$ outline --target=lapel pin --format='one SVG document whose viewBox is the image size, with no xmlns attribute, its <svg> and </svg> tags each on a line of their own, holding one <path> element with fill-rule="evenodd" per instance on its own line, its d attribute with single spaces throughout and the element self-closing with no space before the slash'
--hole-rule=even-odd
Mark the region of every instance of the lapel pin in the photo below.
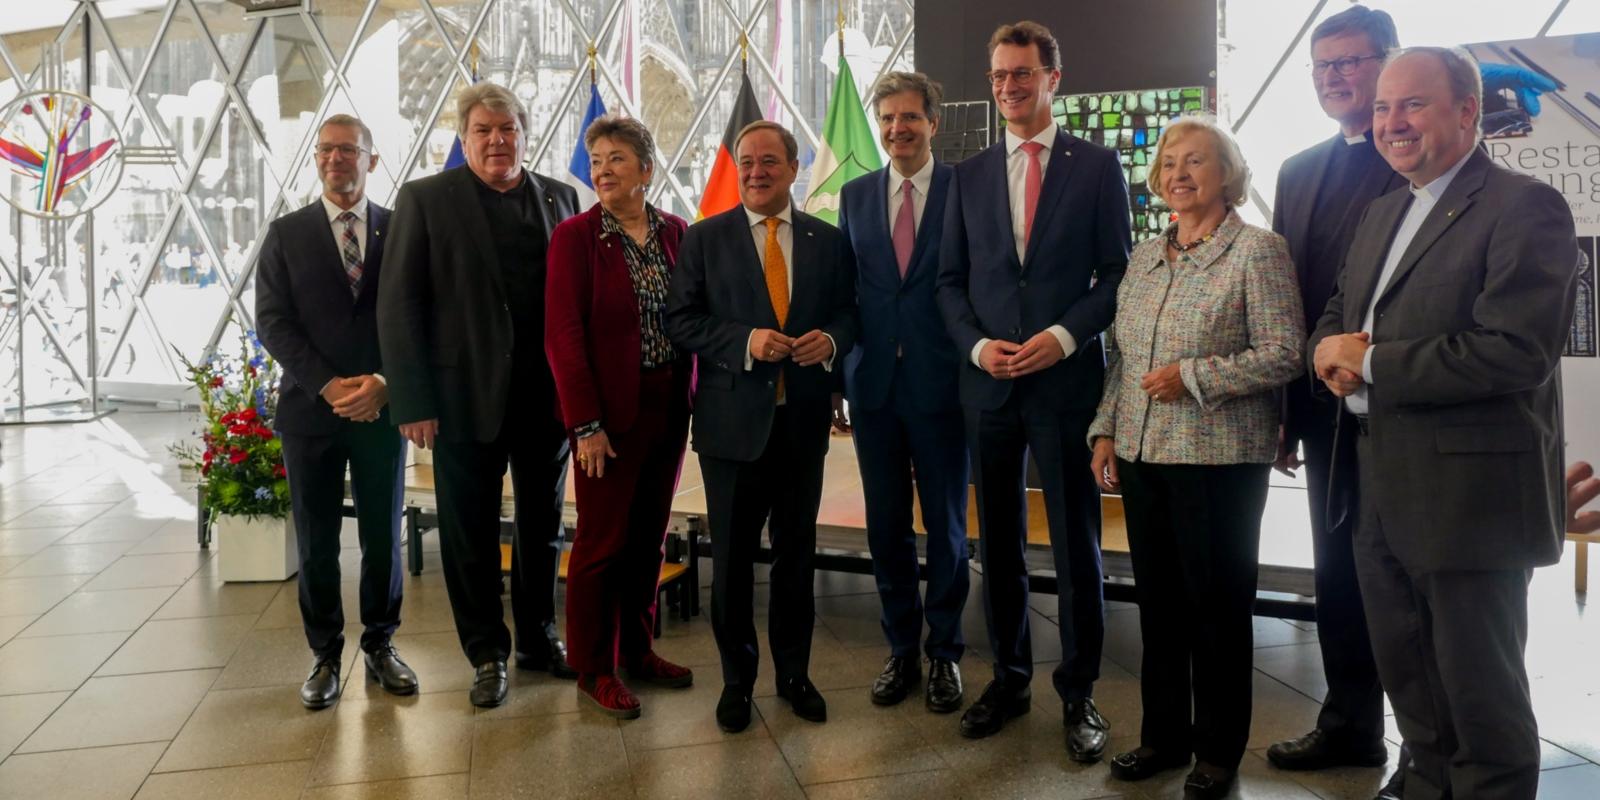
<svg viewBox="0 0 1600 800">
<path fill-rule="evenodd" d="M 1453 217 L 1454 213 L 1455 213 L 1455 209 L 1452 209 L 1446 212 L 1448 213 L 1446 214 L 1447 218 L 1449 217 Z"/>
</svg>

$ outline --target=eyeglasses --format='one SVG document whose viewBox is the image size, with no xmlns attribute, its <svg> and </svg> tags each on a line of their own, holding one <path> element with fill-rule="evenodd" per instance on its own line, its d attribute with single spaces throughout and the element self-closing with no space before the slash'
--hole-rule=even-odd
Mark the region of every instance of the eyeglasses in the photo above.
<svg viewBox="0 0 1600 800">
<path fill-rule="evenodd" d="M 355 158 L 367 150 L 363 148 L 353 145 L 318 144 L 313 150 L 318 158 L 328 158 L 335 154 L 348 158 Z"/>
<path fill-rule="evenodd" d="M 1027 86 L 1033 82 L 1035 74 L 1044 71 L 1050 71 L 1051 67 L 1037 67 L 1033 68 L 1020 68 L 1012 70 L 995 70 L 986 72 L 985 76 L 993 87 L 1003 86 L 1008 77 L 1019 86 Z"/>
<path fill-rule="evenodd" d="M 882 114 L 877 117 L 881 127 L 889 127 L 897 123 L 904 125 L 913 125 L 926 120 L 927 118 L 924 114 L 913 112 L 907 112 L 896 114 Z"/>
<path fill-rule="evenodd" d="M 1317 60 L 1312 62 L 1312 75 L 1320 75 L 1326 73 L 1330 67 L 1341 76 L 1349 76 L 1355 73 L 1361 62 L 1368 60 L 1375 60 L 1385 58 L 1381 55 L 1369 55 L 1371 56 L 1346 57 L 1333 60 Z"/>
</svg>

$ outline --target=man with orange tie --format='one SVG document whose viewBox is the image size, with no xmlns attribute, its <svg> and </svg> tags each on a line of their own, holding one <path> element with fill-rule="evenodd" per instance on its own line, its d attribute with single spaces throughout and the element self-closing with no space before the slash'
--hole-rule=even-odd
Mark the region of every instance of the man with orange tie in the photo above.
<svg viewBox="0 0 1600 800">
<path fill-rule="evenodd" d="M 758 662 L 757 639 L 753 618 L 754 566 L 763 526 L 767 526 L 772 554 L 769 638 L 779 694 L 804 720 L 825 721 L 826 705 L 807 675 L 814 618 L 813 559 L 837 359 L 851 349 L 857 333 L 854 275 L 843 238 L 834 227 L 794 209 L 789 192 L 798 170 L 798 144 L 791 133 L 776 123 L 760 120 L 745 127 L 734 140 L 741 206 L 690 226 L 683 240 L 669 290 L 665 321 L 670 340 L 698 357 L 698 385 L 691 438 L 704 478 L 713 557 L 712 623 L 722 662 L 724 689 L 715 714 L 722 730 L 736 733 L 748 727 Z"/>
</svg>

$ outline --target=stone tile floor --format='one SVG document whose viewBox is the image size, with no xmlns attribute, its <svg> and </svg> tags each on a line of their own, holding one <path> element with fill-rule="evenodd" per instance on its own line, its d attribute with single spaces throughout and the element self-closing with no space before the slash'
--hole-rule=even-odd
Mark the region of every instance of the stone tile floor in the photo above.
<svg viewBox="0 0 1600 800">
<path fill-rule="evenodd" d="M 465 700 L 471 672 L 458 647 L 438 566 L 437 537 L 426 537 L 427 570 L 406 580 L 404 621 L 394 643 L 421 677 L 419 696 L 391 698 L 365 680 L 350 628 L 343 701 L 328 711 L 302 710 L 295 692 L 309 665 L 292 583 L 223 585 L 216 577 L 215 551 L 196 547 L 192 492 L 179 481 L 167 445 L 193 428 L 190 415 L 131 407 L 98 423 L 0 428 L 0 798 L 560 798 L 1178 797 L 1182 773 L 1137 786 L 1114 781 L 1104 765 L 1074 765 L 1062 750 L 1061 713 L 1047 679 L 1055 658 L 1053 596 L 1034 598 L 1039 684 L 1033 712 L 988 741 L 962 740 L 954 716 L 931 716 L 916 702 L 883 709 L 869 703 L 866 690 L 884 658 L 871 579 L 854 575 L 820 573 L 812 676 L 830 703 L 830 721 L 820 726 L 798 720 L 774 697 L 769 675 L 758 693 L 756 723 L 734 737 L 719 732 L 712 714 L 721 683 L 708 621 L 667 621 L 659 652 L 697 669 L 697 684 L 689 690 L 641 689 L 644 717 L 622 724 L 580 707 L 571 684 L 518 673 L 507 706 L 477 711 Z M 1600 797 L 1600 624 L 1573 595 L 1570 547 L 1567 562 L 1535 577 L 1528 659 L 1545 747 L 1541 799 Z M 1276 772 L 1262 758 L 1268 743 L 1310 729 L 1324 686 L 1313 625 L 1258 617 L 1254 726 L 1236 795 L 1251 798 L 1369 798 L 1386 775 L 1384 769 L 1350 769 L 1307 775 Z M 1113 728 L 1113 750 L 1134 747 L 1140 711 L 1137 609 L 1113 603 L 1098 699 Z M 965 625 L 974 650 L 963 663 L 970 701 L 988 675 L 980 602 L 975 586 Z M 359 563 L 352 539 L 344 557 L 348 577 Z M 354 583 L 346 583 L 347 608 L 354 617 Z"/>
</svg>

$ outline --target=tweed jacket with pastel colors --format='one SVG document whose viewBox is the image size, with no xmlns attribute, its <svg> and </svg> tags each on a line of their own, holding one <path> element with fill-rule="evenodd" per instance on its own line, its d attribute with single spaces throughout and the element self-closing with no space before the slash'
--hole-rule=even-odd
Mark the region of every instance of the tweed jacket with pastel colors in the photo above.
<svg viewBox="0 0 1600 800">
<path fill-rule="evenodd" d="M 1103 396 L 1088 439 L 1112 436 L 1118 458 L 1165 464 L 1270 463 L 1276 457 L 1279 405 L 1273 390 L 1300 376 L 1306 335 L 1297 284 L 1284 238 L 1268 230 L 1247 224 L 1232 210 L 1211 240 L 1178 257 L 1176 266 L 1168 263 L 1165 235 L 1137 245 L 1119 290 L 1115 323 L 1106 332 L 1108 365 Z M 1139 386 L 1143 374 L 1177 361 L 1187 394 L 1173 402 L 1153 402 Z"/>
</svg>

